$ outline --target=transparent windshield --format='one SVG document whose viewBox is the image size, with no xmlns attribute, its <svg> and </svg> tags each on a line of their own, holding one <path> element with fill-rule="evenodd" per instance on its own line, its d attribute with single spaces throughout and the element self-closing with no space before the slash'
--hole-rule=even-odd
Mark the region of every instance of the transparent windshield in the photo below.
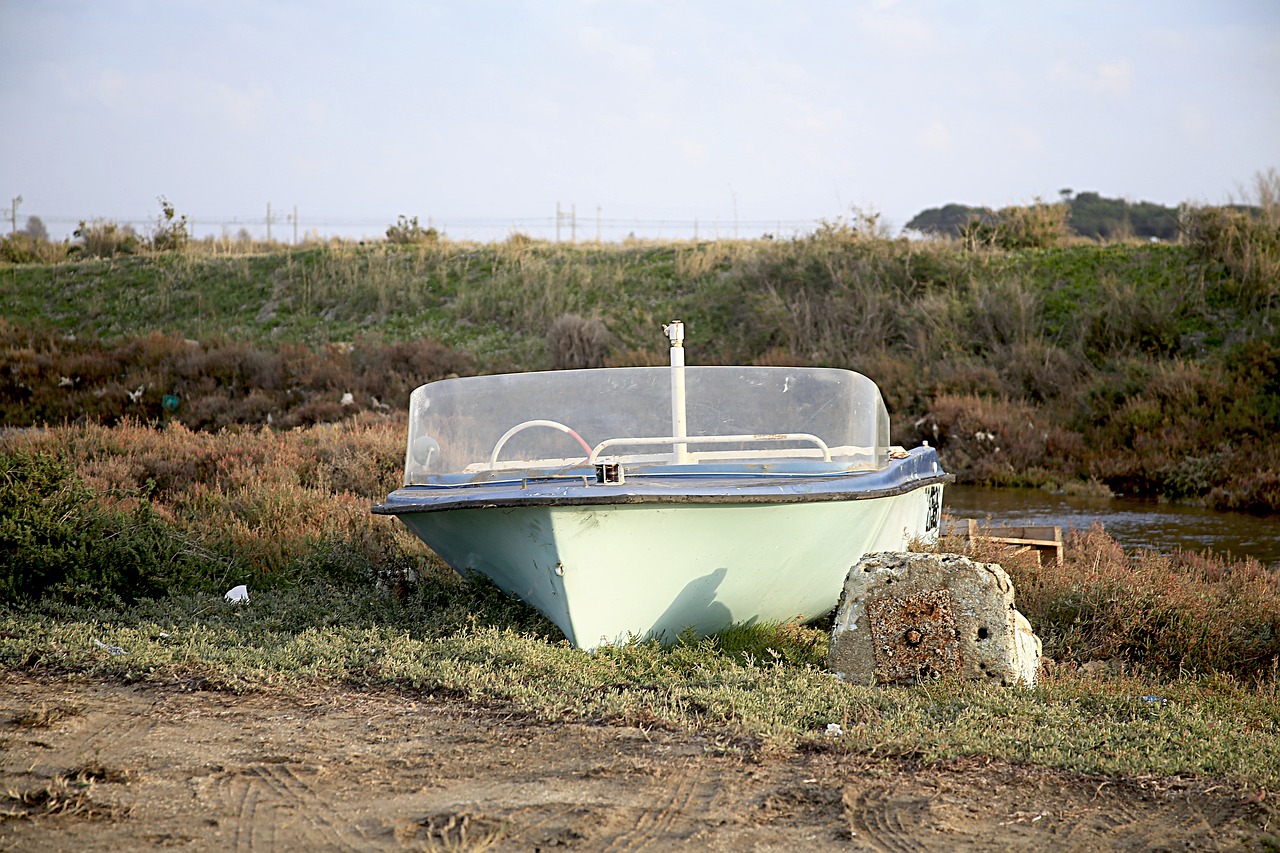
<svg viewBox="0 0 1280 853">
<path fill-rule="evenodd" d="M 814 471 L 879 469 L 887 463 L 889 423 L 879 390 L 869 379 L 851 371 L 821 368 L 697 366 L 616 368 L 496 375 L 450 379 L 424 385 L 412 393 L 405 484 L 480 482 L 587 468 L 598 463 L 623 463 L 631 473 L 649 469 L 711 471 L 717 466 L 727 469 L 794 464 Z"/>
</svg>

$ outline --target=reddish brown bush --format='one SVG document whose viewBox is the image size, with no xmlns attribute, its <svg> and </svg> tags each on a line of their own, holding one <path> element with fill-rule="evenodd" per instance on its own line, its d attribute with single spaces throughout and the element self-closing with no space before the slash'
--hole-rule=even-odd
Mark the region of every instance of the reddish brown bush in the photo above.
<svg viewBox="0 0 1280 853">
<path fill-rule="evenodd" d="M 1044 654 L 1062 663 L 1121 659 L 1137 666 L 1162 671 L 1223 672 L 1256 679 L 1272 676 L 1280 656 L 1280 574 L 1251 559 L 1238 561 L 1215 555 L 1186 552 L 1163 554 L 1147 551 L 1128 553 L 1099 526 L 1069 535 L 1063 565 L 1037 559 L 1034 552 L 1017 553 L 989 540 L 964 541 L 943 537 L 936 550 L 963 552 L 983 561 L 1000 563 L 1014 580 L 1018 607 L 1044 642 Z"/>
<path fill-rule="evenodd" d="M 335 421 L 363 411 L 387 412 L 405 408 L 410 391 L 422 383 L 469 370 L 469 358 L 435 341 L 421 340 L 388 344 L 370 339 L 315 350 L 292 344 L 269 349 L 234 341 L 194 342 L 177 336 L 154 333 L 110 343 L 18 327 L 0 320 L 0 424 L 18 427 L 66 422 L 115 424 L 126 418 L 161 422 L 175 421 L 199 430 L 267 423 L 287 427 Z"/>
</svg>

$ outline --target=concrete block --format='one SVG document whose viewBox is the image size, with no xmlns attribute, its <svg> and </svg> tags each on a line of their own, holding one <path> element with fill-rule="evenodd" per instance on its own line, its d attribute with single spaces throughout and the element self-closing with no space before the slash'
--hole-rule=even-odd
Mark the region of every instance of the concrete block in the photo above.
<svg viewBox="0 0 1280 853">
<path fill-rule="evenodd" d="M 976 562 L 962 555 L 883 552 L 867 555 L 850 570 L 836 615 L 828 661 L 829 668 L 845 681 L 865 685 L 907 684 L 949 676 L 1004 685 L 1031 685 L 1036 681 L 1042 648 L 1028 621 L 1015 609 L 1013 582 L 999 564 Z"/>
</svg>

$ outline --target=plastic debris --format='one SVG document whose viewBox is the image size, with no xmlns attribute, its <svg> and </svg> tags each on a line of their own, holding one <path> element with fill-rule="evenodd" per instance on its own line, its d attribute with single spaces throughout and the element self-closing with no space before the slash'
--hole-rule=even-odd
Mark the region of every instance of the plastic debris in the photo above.
<svg viewBox="0 0 1280 853">
<path fill-rule="evenodd" d="M 248 603 L 250 599 L 249 593 L 246 585 L 238 585 L 227 592 L 224 597 L 228 601 L 234 603 Z"/>
<path fill-rule="evenodd" d="M 355 402 L 353 393 L 348 392 L 344 393 L 341 399 L 341 405 L 346 406 L 354 405 Z"/>
<path fill-rule="evenodd" d="M 1163 697 L 1151 695 L 1141 696 L 1141 702 L 1149 704 L 1154 704 L 1163 706 L 1168 704 L 1168 700 Z"/>
<path fill-rule="evenodd" d="M 843 730 L 841 725 L 837 723 L 829 723 L 826 728 L 826 735 L 832 737 L 839 737 L 843 735 Z"/>
<path fill-rule="evenodd" d="M 121 647 L 104 643 L 96 639 L 93 639 L 93 643 L 98 647 L 103 649 L 113 656 L 118 655 L 124 655 L 129 653 Z"/>
</svg>

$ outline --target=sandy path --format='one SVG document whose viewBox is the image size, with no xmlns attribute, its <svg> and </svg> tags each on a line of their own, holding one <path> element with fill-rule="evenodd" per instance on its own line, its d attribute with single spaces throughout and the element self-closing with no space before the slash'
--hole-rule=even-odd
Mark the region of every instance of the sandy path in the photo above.
<svg viewBox="0 0 1280 853">
<path fill-rule="evenodd" d="M 197 850 L 666 850 L 1053 850 L 1247 849 L 1280 839 L 1271 802 L 1252 803 L 1226 787 L 1161 780 L 1113 780 L 975 761 L 924 770 L 904 761 L 872 762 L 821 752 L 766 753 L 686 733 L 573 723 L 545 724 L 515 713 L 440 698 L 336 689 L 240 696 L 167 687 L 33 678 L 21 673 L 0 673 L 0 795 L 0 810 L 16 815 L 0 821 L 0 850 L 113 851 L 155 846 Z M 13 798 L 57 788 L 57 778 L 85 769 L 124 781 L 95 781 L 79 813 L 31 817 L 42 808 Z M 42 727 L 36 718 L 72 711 Z"/>
</svg>

